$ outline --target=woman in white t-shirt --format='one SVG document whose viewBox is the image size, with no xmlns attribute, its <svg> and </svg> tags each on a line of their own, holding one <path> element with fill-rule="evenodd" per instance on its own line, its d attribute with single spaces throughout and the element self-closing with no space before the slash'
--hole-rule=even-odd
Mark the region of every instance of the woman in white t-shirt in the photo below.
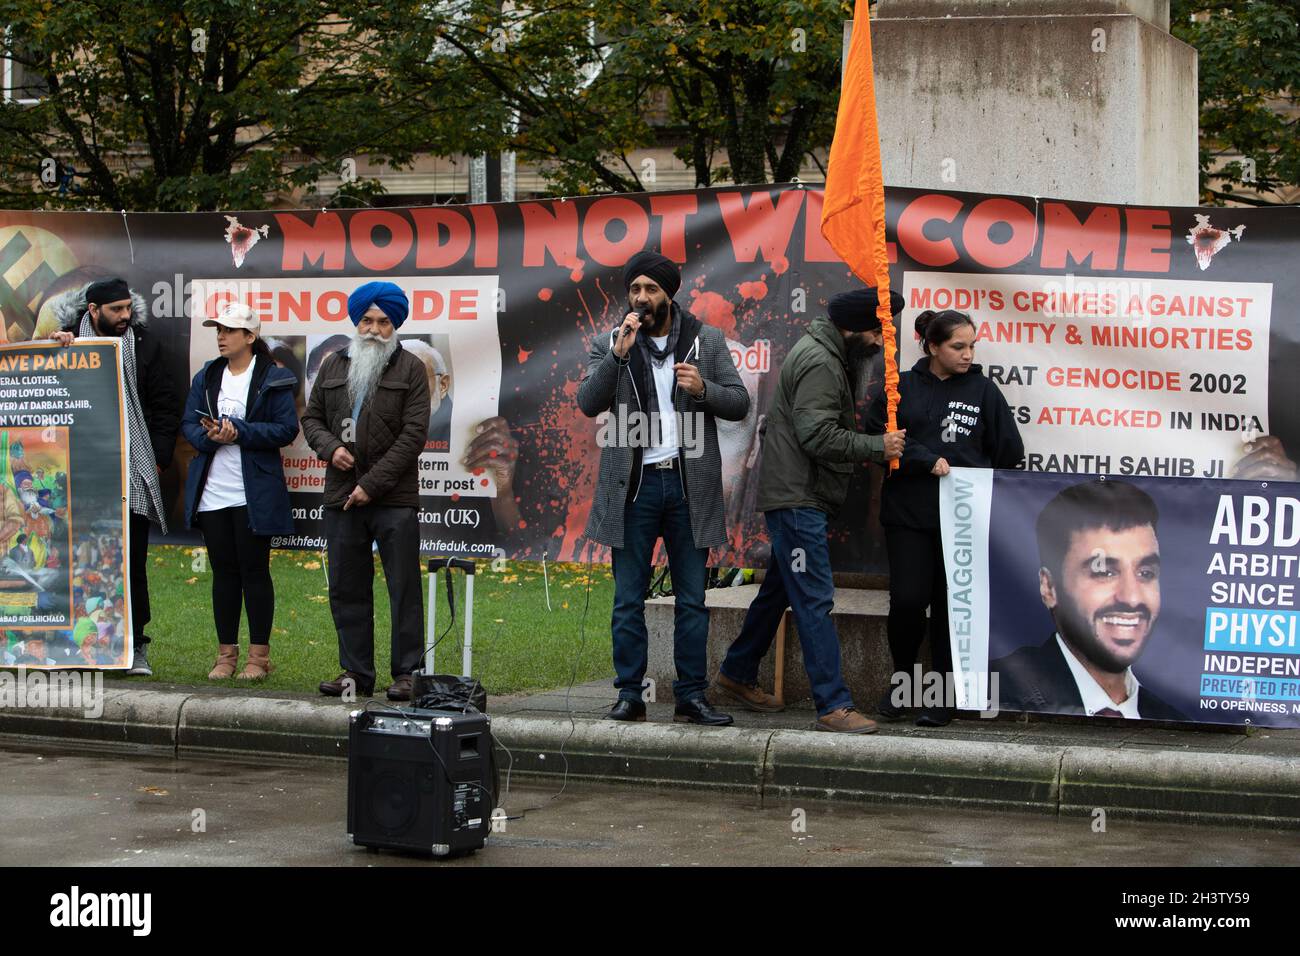
<svg viewBox="0 0 1300 956">
<path fill-rule="evenodd" d="M 186 487 L 186 523 L 201 529 L 211 565 L 213 609 L 218 641 L 218 656 L 209 678 L 215 680 L 233 677 L 238 664 L 238 633 L 242 606 L 247 610 L 250 642 L 248 657 L 239 679 L 261 679 L 270 672 L 269 643 L 274 613 L 274 592 L 269 568 L 271 536 L 293 533 L 290 500 L 284 477 L 279 449 L 293 442 L 299 427 L 294 398 L 296 375 L 275 363 L 259 334 L 261 321 L 245 304 L 231 303 L 202 325 L 215 328 L 220 357 L 207 363 L 194 377 L 182 422 L 182 432 L 198 453 L 189 466 Z"/>
</svg>

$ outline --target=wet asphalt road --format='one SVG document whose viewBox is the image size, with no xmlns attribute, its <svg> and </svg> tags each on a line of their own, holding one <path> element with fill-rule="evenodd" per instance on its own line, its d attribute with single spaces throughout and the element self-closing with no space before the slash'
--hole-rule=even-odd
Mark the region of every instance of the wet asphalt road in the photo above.
<svg viewBox="0 0 1300 956">
<path fill-rule="evenodd" d="M 1300 858 L 1300 832 L 1251 829 L 1221 829 L 1108 818 L 1104 832 L 1095 832 L 1093 819 L 935 808 L 819 804 L 756 806 L 752 798 L 681 790 L 672 792 L 570 784 L 558 798 L 559 783 L 513 782 L 504 807 L 510 814 L 540 806 L 491 837 L 486 848 L 460 860 L 440 861 L 354 846 L 346 835 L 346 765 L 342 762 L 264 762 L 182 759 L 147 751 L 69 749 L 0 742 L 0 852 L 6 865 L 120 866 L 147 865 L 511 866 L 732 865 L 1013 866 L 1023 865 L 1250 866 L 1295 864 Z"/>
</svg>

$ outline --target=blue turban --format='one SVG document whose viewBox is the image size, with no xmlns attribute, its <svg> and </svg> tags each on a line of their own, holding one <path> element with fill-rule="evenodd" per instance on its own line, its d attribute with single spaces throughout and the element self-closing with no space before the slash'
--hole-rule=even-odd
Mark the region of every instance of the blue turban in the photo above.
<svg viewBox="0 0 1300 956">
<path fill-rule="evenodd" d="M 348 310 L 349 316 L 354 325 L 358 325 L 367 310 L 373 305 L 377 305 L 388 317 L 395 328 L 400 328 L 409 314 L 409 302 L 401 288 L 392 282 L 380 281 L 372 281 L 359 286 L 348 298 Z"/>
</svg>

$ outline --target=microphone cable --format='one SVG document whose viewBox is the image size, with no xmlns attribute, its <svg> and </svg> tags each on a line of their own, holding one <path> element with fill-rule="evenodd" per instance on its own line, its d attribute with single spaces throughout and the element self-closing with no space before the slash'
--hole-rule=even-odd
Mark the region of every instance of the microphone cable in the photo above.
<svg viewBox="0 0 1300 956">
<path fill-rule="evenodd" d="M 566 749 L 576 731 L 576 721 L 571 702 L 571 694 L 576 681 L 586 643 L 586 626 L 590 605 L 592 572 L 594 565 L 594 551 L 606 517 L 609 512 L 609 492 L 605 491 L 605 510 L 592 536 L 587 537 L 589 548 L 586 564 L 583 613 L 580 622 L 580 641 L 572 663 L 571 676 L 565 695 L 565 712 L 570 724 L 569 731 L 559 749 L 559 756 L 564 765 L 561 788 L 543 803 L 521 810 L 517 816 L 507 816 L 505 820 L 523 820 L 527 813 L 544 809 L 566 792 L 570 768 Z M 617 403 L 623 370 L 628 363 L 615 356 L 618 367 L 616 374 L 613 399 L 609 411 L 613 415 Z M 493 739 L 503 747 L 510 759 L 506 774 L 505 795 L 509 794 L 510 779 L 514 760 L 512 752 L 494 735 Z M 616 342 L 621 339 L 619 334 L 611 344 L 611 353 Z"/>
</svg>

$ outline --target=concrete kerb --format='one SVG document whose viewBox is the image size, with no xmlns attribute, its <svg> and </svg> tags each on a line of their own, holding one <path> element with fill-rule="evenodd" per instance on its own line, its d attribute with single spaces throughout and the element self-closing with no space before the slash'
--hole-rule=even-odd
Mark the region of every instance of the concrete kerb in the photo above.
<svg viewBox="0 0 1300 956">
<path fill-rule="evenodd" d="M 492 719 L 493 734 L 509 753 L 497 755 L 503 773 L 510 767 L 513 774 L 554 777 L 565 774 L 573 780 L 683 786 L 761 794 L 765 758 L 772 731 L 725 728 L 707 730 L 676 724 L 624 723 L 590 719 L 502 717 Z"/>
<path fill-rule="evenodd" d="M 146 746 L 176 748 L 177 728 L 181 711 L 191 694 L 137 688 L 107 689 L 103 691 L 102 712 L 97 716 L 88 716 L 82 707 L 0 708 L 0 733 L 29 737 L 54 737 Z"/>
<path fill-rule="evenodd" d="M 1072 747 L 1065 749 L 1061 762 L 1061 815 L 1090 815 L 1098 808 L 1130 817 L 1202 822 L 1230 826 L 1250 825 L 1300 828 L 1300 761 L 1283 757 L 1174 751 Z"/>
<path fill-rule="evenodd" d="M 766 768 L 765 796 L 782 799 L 805 798 L 864 801 L 933 802 L 978 807 L 1057 812 L 1061 750 L 1041 745 L 875 736 L 844 736 L 806 731 L 776 731 L 773 737 Z"/>
<path fill-rule="evenodd" d="M 348 714 L 364 705 L 365 699 L 350 706 L 341 702 L 327 703 L 270 697 L 204 696 L 190 697 L 180 711 L 176 738 L 178 755 L 240 751 L 318 757 L 347 757 Z"/>
<path fill-rule="evenodd" d="M 751 794 L 761 803 L 802 799 L 854 802 L 906 802 L 1036 811 L 1072 816 L 1090 815 L 1098 808 L 1126 817 L 1300 828 L 1300 761 L 1276 756 L 1171 751 L 1145 747 L 1128 749 L 892 736 L 845 737 L 809 731 L 695 727 L 675 724 L 620 723 L 559 715 L 552 717 L 495 716 L 492 721 L 501 771 L 535 779 L 567 777 L 575 781 L 698 788 Z M 93 719 L 77 708 L 0 708 L 0 735 L 170 748 L 177 756 L 200 755 L 341 758 L 347 755 L 348 713 L 365 705 L 269 697 L 250 697 L 129 688 L 105 690 L 103 714 Z"/>
</svg>

